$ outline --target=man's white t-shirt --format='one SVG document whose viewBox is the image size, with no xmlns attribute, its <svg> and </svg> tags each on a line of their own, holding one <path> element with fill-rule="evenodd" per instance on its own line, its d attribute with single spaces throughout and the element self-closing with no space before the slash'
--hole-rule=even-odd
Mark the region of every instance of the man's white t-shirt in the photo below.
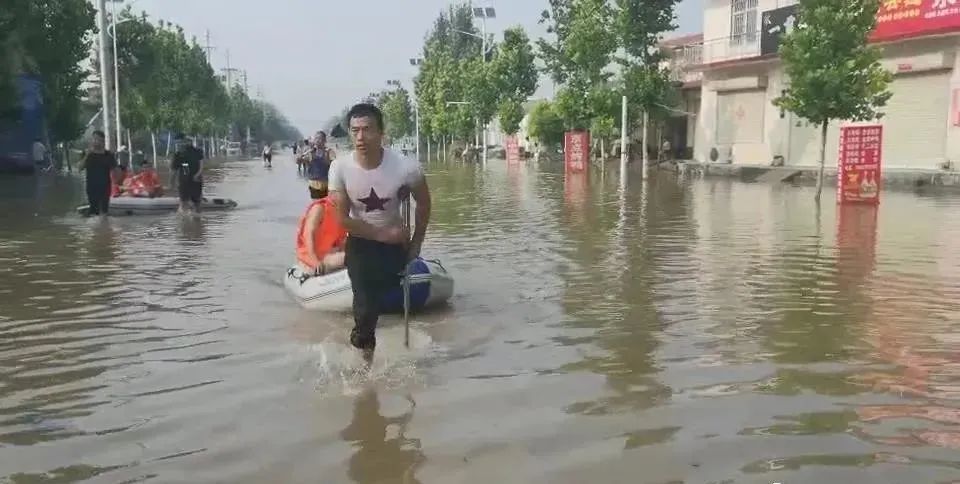
<svg viewBox="0 0 960 484">
<path fill-rule="evenodd" d="M 400 212 L 400 199 L 423 180 L 423 172 L 419 163 L 388 148 L 384 148 L 382 162 L 376 169 L 368 170 L 359 165 L 356 160 L 356 152 L 351 152 L 348 156 L 332 161 L 329 172 L 329 191 L 346 192 L 351 205 L 350 210 L 351 217 L 362 220 L 376 227 L 383 228 L 402 226 L 402 216 Z"/>
</svg>

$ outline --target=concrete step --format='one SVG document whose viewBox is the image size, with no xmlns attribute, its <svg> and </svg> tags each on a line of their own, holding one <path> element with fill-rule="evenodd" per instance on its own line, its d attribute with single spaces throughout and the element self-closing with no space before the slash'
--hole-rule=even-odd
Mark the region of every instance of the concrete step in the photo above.
<svg viewBox="0 0 960 484">
<path fill-rule="evenodd" d="M 753 181 L 763 183 L 779 183 L 790 182 L 795 177 L 801 174 L 801 170 L 786 168 L 773 168 L 755 178 Z"/>
</svg>

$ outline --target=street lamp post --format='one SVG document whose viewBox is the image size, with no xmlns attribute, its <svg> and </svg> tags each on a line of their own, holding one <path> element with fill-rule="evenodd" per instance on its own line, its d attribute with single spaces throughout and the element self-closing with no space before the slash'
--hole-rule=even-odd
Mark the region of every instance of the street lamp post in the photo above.
<svg viewBox="0 0 960 484">
<path fill-rule="evenodd" d="M 496 10 L 492 7 L 480 7 L 478 8 L 473 8 L 474 16 L 481 19 L 481 61 L 486 64 L 487 50 L 486 20 L 496 18 Z M 482 154 L 484 167 L 486 165 L 487 159 L 487 153 L 488 143 L 487 139 L 488 129 L 488 123 L 485 123 L 483 127 L 482 136 Z"/>
<path fill-rule="evenodd" d="M 97 20 L 99 32 L 98 44 L 100 61 L 100 80 L 103 130 L 105 137 L 105 146 L 108 150 L 112 147 L 111 116 L 109 104 L 110 100 L 109 89 L 112 83 L 110 79 L 111 75 L 108 70 L 107 59 L 107 27 L 106 0 L 98 0 L 97 7 Z"/>
<path fill-rule="evenodd" d="M 416 152 L 417 160 L 421 162 L 421 155 L 420 122 L 419 100 L 418 98 L 414 100 L 415 118 L 415 134 Z M 409 63 L 413 66 L 420 66 L 423 62 L 423 58 L 411 58 Z M 414 94 L 416 97 L 416 93 L 414 89 Z"/>
<path fill-rule="evenodd" d="M 111 4 L 111 10 L 110 15 L 111 19 L 110 26 L 110 35 L 112 39 L 113 80 L 115 109 L 115 119 L 114 117 L 117 145 L 118 149 L 122 142 L 122 128 L 120 110 L 120 93 L 118 67 L 117 32 L 116 26 L 132 19 L 126 19 L 118 22 L 116 11 L 116 3 L 123 3 L 125 0 L 109 0 Z M 134 0 L 131 4 L 136 3 L 137 0 Z"/>
</svg>

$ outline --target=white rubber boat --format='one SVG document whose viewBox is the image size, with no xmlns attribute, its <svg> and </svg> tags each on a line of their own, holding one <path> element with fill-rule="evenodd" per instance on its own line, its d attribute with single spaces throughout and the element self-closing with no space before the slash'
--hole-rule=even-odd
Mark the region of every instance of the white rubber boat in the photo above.
<svg viewBox="0 0 960 484">
<path fill-rule="evenodd" d="M 131 197 L 115 197 L 110 199 L 109 215 L 144 215 L 168 213 L 177 211 L 179 207 L 179 197 L 159 197 L 153 198 Z M 225 210 L 234 208 L 238 205 L 234 200 L 223 198 L 205 198 L 200 203 L 200 211 Z M 77 213 L 87 217 L 89 210 L 89 205 L 83 205 L 77 208 Z"/>
<path fill-rule="evenodd" d="M 350 280 L 346 270 L 320 276 L 305 273 L 296 265 L 287 270 L 284 279 L 285 287 L 303 308 L 312 310 L 335 311 L 349 311 L 352 307 L 352 293 Z M 411 263 L 410 290 L 410 309 L 415 311 L 445 303 L 453 295 L 454 285 L 453 278 L 438 261 L 429 261 L 421 258 Z M 397 286 L 387 294 L 382 302 L 382 311 L 387 312 L 403 311 L 403 300 L 402 283 Z"/>
</svg>

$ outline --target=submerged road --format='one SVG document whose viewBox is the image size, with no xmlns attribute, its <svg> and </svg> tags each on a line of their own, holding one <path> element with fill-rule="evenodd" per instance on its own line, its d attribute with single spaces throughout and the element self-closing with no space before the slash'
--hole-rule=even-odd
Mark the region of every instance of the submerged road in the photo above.
<svg viewBox="0 0 960 484">
<path fill-rule="evenodd" d="M 350 315 L 304 312 L 285 293 L 281 277 L 293 258 L 294 227 L 308 200 L 307 187 L 287 154 L 268 171 L 259 161 L 223 163 L 207 176 L 207 193 L 236 199 L 241 207 L 193 220 L 170 216 L 82 219 L 72 213 L 84 193 L 77 179 L 0 179 L 4 206 L 0 220 L 0 481 L 4 482 L 577 483 L 915 483 L 960 480 L 960 198 L 887 192 L 880 208 L 813 209 L 811 189 L 658 176 L 618 193 L 616 177 L 565 180 L 555 167 L 437 164 L 426 166 L 436 206 L 423 256 L 442 260 L 458 283 L 449 307 L 414 317 L 412 349 L 403 348 L 403 329 L 397 316 L 384 319 L 372 375 L 361 374 L 357 356 L 346 344 Z"/>
</svg>

